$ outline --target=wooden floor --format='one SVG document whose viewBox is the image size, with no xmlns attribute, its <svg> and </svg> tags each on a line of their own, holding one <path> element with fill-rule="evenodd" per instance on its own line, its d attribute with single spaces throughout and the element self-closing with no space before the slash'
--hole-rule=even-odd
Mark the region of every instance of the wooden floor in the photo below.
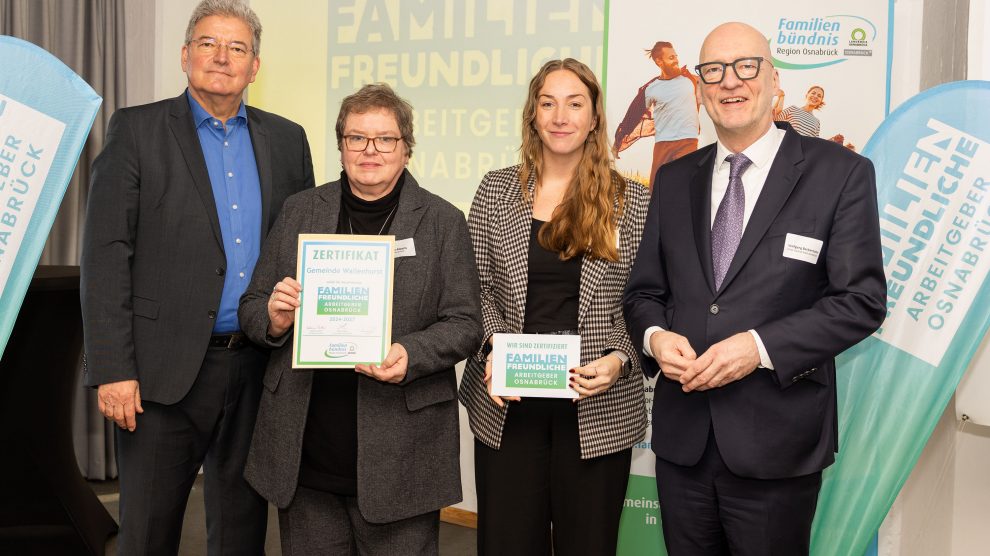
<svg viewBox="0 0 990 556">
<path fill-rule="evenodd" d="M 203 502 L 202 477 L 198 477 L 191 493 L 185 516 L 179 554 L 183 556 L 206 556 L 206 539 L 205 516 Z M 476 556 L 476 532 L 472 528 L 441 522 L 440 527 L 440 556 Z M 90 482 L 97 495 L 114 519 L 118 519 L 118 487 L 116 481 Z M 266 556 L 281 556 L 276 512 L 274 507 L 270 506 L 266 548 Z M 471 512 L 444 510 L 444 518 L 450 521 L 470 523 Z M 108 545 L 107 556 L 117 556 L 115 539 L 111 539 Z"/>
</svg>

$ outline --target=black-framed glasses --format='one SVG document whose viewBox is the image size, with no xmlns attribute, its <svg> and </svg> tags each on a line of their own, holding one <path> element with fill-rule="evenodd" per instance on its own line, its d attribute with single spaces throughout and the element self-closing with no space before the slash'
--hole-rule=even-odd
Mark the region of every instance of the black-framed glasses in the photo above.
<svg viewBox="0 0 990 556">
<path fill-rule="evenodd" d="M 229 42 L 221 41 L 212 37 L 201 37 L 201 38 L 190 40 L 189 44 L 193 45 L 196 53 L 203 56 L 212 56 L 217 54 L 222 48 L 226 48 L 229 56 L 233 58 L 242 59 L 254 53 L 253 49 L 241 41 L 231 41 Z"/>
<path fill-rule="evenodd" d="M 358 152 L 366 150 L 369 142 L 373 142 L 377 151 L 381 153 L 390 153 L 394 151 L 398 143 L 403 137 L 379 136 L 381 137 L 368 137 L 360 135 L 345 135 L 342 139 L 347 150 Z"/>
<path fill-rule="evenodd" d="M 759 74 L 761 62 L 771 62 L 762 57 L 747 57 L 738 59 L 730 63 L 714 62 L 703 63 L 694 67 L 704 84 L 718 84 L 724 79 L 727 67 L 732 67 L 739 80 L 748 80 L 756 78 Z"/>
</svg>

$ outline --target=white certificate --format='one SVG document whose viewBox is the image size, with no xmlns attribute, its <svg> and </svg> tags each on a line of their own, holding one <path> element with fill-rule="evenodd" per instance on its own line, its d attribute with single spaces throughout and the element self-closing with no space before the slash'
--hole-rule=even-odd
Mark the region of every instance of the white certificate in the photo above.
<svg viewBox="0 0 990 556">
<path fill-rule="evenodd" d="M 388 352 L 391 342 L 391 331 L 394 236 L 375 236 L 320 234 L 299 234 L 297 279 L 302 286 L 301 303 L 295 314 L 293 346 L 293 368 L 349 369 L 360 363 L 380 364 Z"/>
<path fill-rule="evenodd" d="M 492 391 L 495 395 L 506 396 L 564 398 L 577 398 L 578 394 L 569 385 L 569 370 L 580 366 L 580 335 L 503 334 L 493 334 L 492 369 Z"/>
</svg>

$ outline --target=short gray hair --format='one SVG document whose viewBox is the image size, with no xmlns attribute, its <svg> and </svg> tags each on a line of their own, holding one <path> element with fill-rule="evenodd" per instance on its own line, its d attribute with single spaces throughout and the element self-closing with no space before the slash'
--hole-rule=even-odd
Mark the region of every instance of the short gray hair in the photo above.
<svg viewBox="0 0 990 556">
<path fill-rule="evenodd" d="M 247 24 L 253 36 L 252 49 L 255 55 L 259 55 L 262 27 L 259 19 L 255 12 L 242 0 L 202 0 L 193 11 L 188 24 L 185 35 L 185 45 L 192 41 L 194 29 L 200 20 L 212 16 L 221 16 L 239 18 Z"/>
<path fill-rule="evenodd" d="M 347 116 L 354 114 L 363 114 L 371 111 L 382 110 L 389 112 L 394 116 L 403 140 L 407 148 L 406 154 L 411 156 L 415 142 L 413 131 L 413 108 L 406 100 L 396 94 L 394 90 L 386 83 L 365 84 L 356 92 L 346 97 L 342 101 L 335 128 L 338 150 L 342 150 L 342 144 Z"/>
</svg>

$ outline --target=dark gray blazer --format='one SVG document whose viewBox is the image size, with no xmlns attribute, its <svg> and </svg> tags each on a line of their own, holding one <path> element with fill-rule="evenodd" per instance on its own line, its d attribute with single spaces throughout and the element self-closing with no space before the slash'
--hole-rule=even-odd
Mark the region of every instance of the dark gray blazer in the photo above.
<svg viewBox="0 0 990 556">
<path fill-rule="evenodd" d="M 362 375 L 358 382 L 357 502 L 364 518 L 372 523 L 386 523 L 429 512 L 460 501 L 459 435 L 454 364 L 468 357 L 481 341 L 482 328 L 478 279 L 464 215 L 451 204 L 425 190 L 406 172 L 396 215 L 388 231 L 398 240 L 413 238 L 416 255 L 395 259 L 392 340 L 407 349 L 409 366 L 406 377 L 400 384 L 387 384 Z M 265 386 L 245 474 L 250 484 L 277 507 L 286 508 L 295 495 L 314 372 L 354 372 L 326 370 L 291 370 L 291 331 L 276 341 L 267 336 L 267 302 L 274 284 L 286 276 L 296 276 L 298 234 L 305 233 L 336 233 L 341 200 L 340 180 L 288 198 L 262 253 L 247 292 L 242 296 L 239 314 L 243 329 L 251 339 L 274 348 L 264 379 Z"/>
<path fill-rule="evenodd" d="M 109 122 L 105 147 L 94 163 L 82 248 L 81 292 L 86 360 L 83 380 L 90 386 L 131 379 L 140 380 L 141 399 L 166 404 L 176 403 L 186 395 L 198 375 L 215 322 L 226 270 L 219 220 L 207 168 L 185 93 L 175 98 L 116 111 Z M 258 169 L 262 202 L 262 240 L 289 195 L 314 186 L 312 163 L 304 130 L 299 125 L 273 114 L 247 106 L 248 126 Z"/>
</svg>

